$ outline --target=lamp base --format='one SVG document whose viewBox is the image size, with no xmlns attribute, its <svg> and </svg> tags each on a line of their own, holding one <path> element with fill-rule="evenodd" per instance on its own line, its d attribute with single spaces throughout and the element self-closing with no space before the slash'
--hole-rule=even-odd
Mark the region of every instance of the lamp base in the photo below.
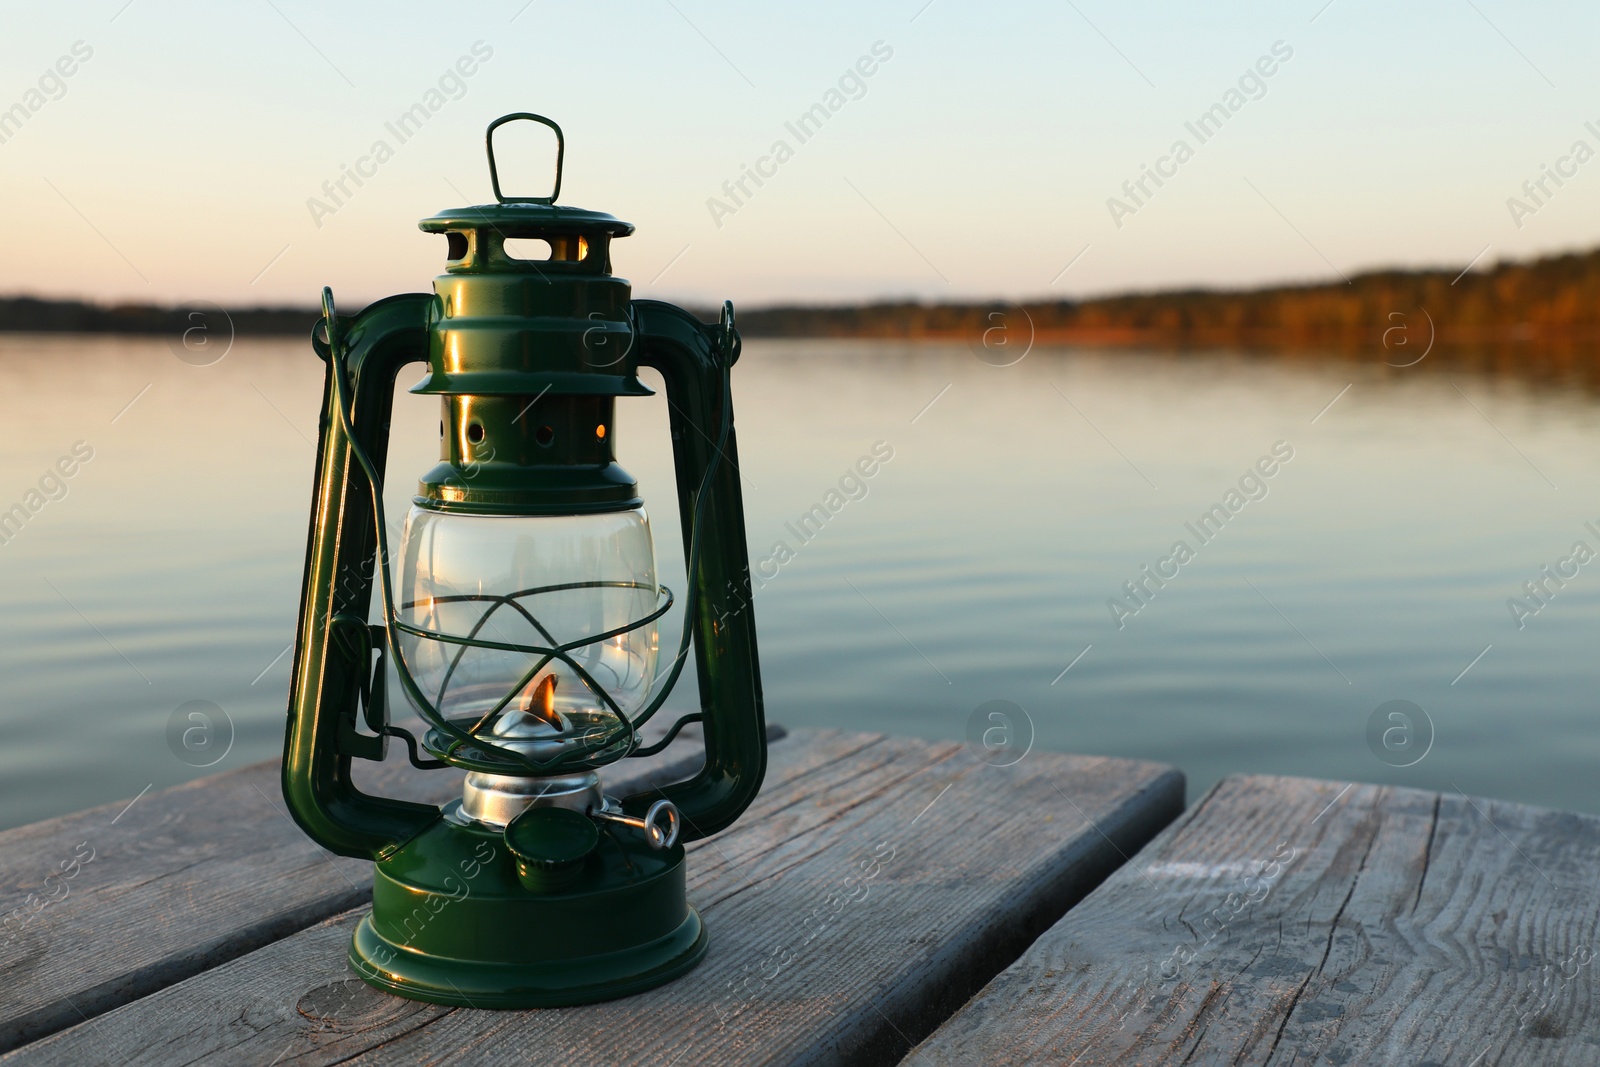
<svg viewBox="0 0 1600 1067">
<path fill-rule="evenodd" d="M 494 1009 L 567 1006 L 627 996 L 664 983 L 694 968 L 707 951 L 708 938 L 700 916 L 687 905 L 683 848 L 654 850 L 633 834 L 603 830 L 597 847 L 555 892 L 525 886 L 502 833 L 482 825 L 441 821 L 374 866 L 373 911 L 359 923 L 348 956 L 358 976 L 377 989 L 404 997 L 454 1006 Z"/>
</svg>

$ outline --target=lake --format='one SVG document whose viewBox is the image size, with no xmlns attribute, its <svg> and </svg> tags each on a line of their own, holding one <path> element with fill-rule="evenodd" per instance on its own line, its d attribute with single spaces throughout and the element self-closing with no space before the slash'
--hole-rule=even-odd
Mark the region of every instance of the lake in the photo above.
<svg viewBox="0 0 1600 1067">
<path fill-rule="evenodd" d="M 1411 368 L 1385 366 L 1383 349 L 1340 357 L 1035 348 L 1010 367 L 986 364 L 967 344 L 750 340 L 734 376 L 749 542 L 763 581 L 755 596 L 768 718 L 780 724 L 972 739 L 973 757 L 1006 763 L 1033 748 L 1167 760 L 1188 773 L 1191 798 L 1228 772 L 1260 772 L 1394 783 L 1599 813 L 1595 684 L 1600 612 L 1600 414 L 1594 394 L 1563 378 L 1532 380 L 1434 356 Z M 35 503 L 38 511 L 0 547 L 7 610 L 0 617 L 0 793 L 7 827 L 87 807 L 280 754 L 320 403 L 321 365 L 302 341 L 240 339 L 218 363 L 189 366 L 162 339 L 2 335 L 0 352 L 14 385 L 1 399 L 0 509 Z M 659 398 L 618 403 L 618 450 L 651 507 L 665 583 L 683 588 L 664 404 Z M 397 400 L 388 497 L 396 519 L 437 450 L 437 403 L 402 392 Z M 217 706 L 231 723 L 203 761 L 173 741 L 192 700 Z M 662 629 L 663 648 L 677 641 L 676 615 Z M 795 529 L 819 503 L 828 520 Z M 872 477 L 849 477 L 875 451 Z"/>
</svg>

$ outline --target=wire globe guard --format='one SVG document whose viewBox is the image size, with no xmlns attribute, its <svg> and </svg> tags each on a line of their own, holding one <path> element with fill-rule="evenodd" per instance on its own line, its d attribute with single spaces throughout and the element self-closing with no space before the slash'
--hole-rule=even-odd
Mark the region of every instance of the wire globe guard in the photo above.
<svg viewBox="0 0 1600 1067">
<path fill-rule="evenodd" d="M 556 734 L 541 746 L 554 751 L 549 759 L 540 760 L 524 752 L 510 752 L 493 743 L 493 734 L 485 735 L 539 671 L 555 660 L 574 665 L 570 653 L 653 623 L 667 612 L 674 602 L 670 589 L 661 586 L 656 609 L 624 625 L 555 646 L 515 646 L 479 639 L 475 636 L 489 616 L 487 611 L 468 637 L 455 636 L 450 642 L 463 652 L 470 648 L 511 649 L 542 657 L 502 697 L 488 713 L 475 717 L 447 718 L 437 708 L 437 699 L 430 701 L 430 722 L 442 717 L 450 729 L 436 724 L 424 737 L 421 745 L 443 762 L 463 769 L 499 774 L 555 774 L 604 766 L 631 754 L 638 747 L 635 729 L 661 704 L 677 678 L 671 674 L 642 716 L 632 719 L 620 709 L 605 688 L 579 667 L 582 679 L 608 705 L 621 727 L 603 731 L 597 715 L 592 722 L 579 718 L 573 725 L 583 727 L 576 735 Z M 501 596 L 477 595 L 447 598 L 463 600 L 512 601 L 548 590 L 536 587 Z M 436 639 L 441 636 L 425 629 L 396 623 L 407 634 Z M 624 585 L 616 582 L 592 582 L 584 585 L 601 586 Z"/>
</svg>

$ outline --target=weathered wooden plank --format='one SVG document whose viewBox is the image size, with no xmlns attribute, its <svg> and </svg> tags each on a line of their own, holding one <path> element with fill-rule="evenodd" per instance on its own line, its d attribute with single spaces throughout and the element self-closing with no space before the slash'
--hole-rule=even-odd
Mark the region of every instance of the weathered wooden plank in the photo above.
<svg viewBox="0 0 1600 1067">
<path fill-rule="evenodd" d="M 278 761 L 268 761 L 106 806 L 0 833 L 0 985 L 0 1052 L 76 1023 L 246 953 L 371 899 L 371 864 L 331 855 L 315 845 L 292 823 L 281 799 Z M 360 785 L 366 790 L 438 803 L 460 794 L 461 773 L 415 771 L 403 759 L 365 766 Z M 646 781 L 685 777 L 702 758 L 663 755 L 630 763 L 616 789 L 642 788 Z"/>
<path fill-rule="evenodd" d="M 357 982 L 343 961 L 356 910 L 13 1053 L 6 1063 L 77 1064 L 88 1058 L 142 1064 L 169 1062 L 284 1065 L 387 1062 L 718 1064 L 893 1062 L 1095 884 L 1182 810 L 1183 777 L 1171 768 L 1113 759 L 1033 754 L 1013 768 L 986 767 L 961 745 L 807 730 L 773 749 L 766 787 L 734 829 L 691 848 L 689 896 L 708 922 L 712 948 L 696 971 L 658 990 L 606 1004 L 525 1013 L 453 1010 L 386 997 Z"/>
<path fill-rule="evenodd" d="M 905 1061 L 919 1066 L 950 1064 L 1329 1064 L 1540 1065 L 1600 1063 L 1600 1008 L 1593 961 L 1600 948 L 1600 818 L 1414 790 L 1280 778 L 1230 778 L 1042 937 Z"/>
</svg>

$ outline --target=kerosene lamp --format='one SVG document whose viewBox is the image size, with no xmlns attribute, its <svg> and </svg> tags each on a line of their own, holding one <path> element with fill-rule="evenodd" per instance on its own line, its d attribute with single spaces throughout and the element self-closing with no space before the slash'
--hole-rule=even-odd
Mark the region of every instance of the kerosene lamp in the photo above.
<svg viewBox="0 0 1600 1067">
<path fill-rule="evenodd" d="M 441 212 L 418 225 L 447 239 L 447 265 L 431 293 L 386 297 L 353 316 L 338 315 L 328 289 L 312 346 L 326 366 L 323 410 L 283 765 L 283 792 L 297 824 L 327 850 L 375 861 L 372 911 L 355 930 L 349 961 L 368 984 L 409 998 L 483 1008 L 554 1006 L 608 999 L 652 987 L 687 971 L 706 953 L 707 932 L 686 899 L 684 843 L 724 830 L 749 805 L 765 773 L 765 733 L 749 578 L 729 380 L 741 346 L 730 303 L 714 325 L 666 303 L 632 299 L 629 283 L 611 273 L 610 243 L 634 228 L 608 214 L 558 205 L 565 138 L 550 119 L 522 112 L 495 120 L 486 137 L 495 204 Z M 615 398 L 650 396 L 638 368 L 653 367 L 665 382 L 687 572 L 682 639 L 671 658 L 658 653 L 658 625 L 674 596 L 658 582 L 651 528 L 634 480 L 615 460 Z M 394 380 L 411 362 L 428 364 L 413 392 L 441 398 L 441 462 L 422 475 L 396 556 L 389 551 L 382 493 Z M 393 737 L 416 766 L 466 770 L 462 796 L 441 807 L 362 793 L 352 782 L 352 760 L 382 760 Z M 494 155 L 494 130 L 511 119 L 541 123 L 555 132 L 555 185 L 549 197 L 503 196 Z M 691 721 L 702 724 L 706 762 L 691 779 L 619 798 L 606 794 L 600 769 L 665 749 Z M 648 746 L 640 737 L 692 655 L 701 704 Z M 390 670 L 427 727 L 421 738 L 389 721 Z M 549 246 L 547 260 L 512 256 L 530 237 Z M 381 622 L 368 621 L 376 581 Z"/>
</svg>

